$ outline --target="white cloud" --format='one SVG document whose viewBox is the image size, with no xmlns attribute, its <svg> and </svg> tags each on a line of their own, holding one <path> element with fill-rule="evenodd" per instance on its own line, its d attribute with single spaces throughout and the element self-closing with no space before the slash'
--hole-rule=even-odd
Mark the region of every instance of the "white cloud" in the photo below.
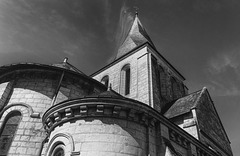
<svg viewBox="0 0 240 156">
<path fill-rule="evenodd" d="M 233 84 L 227 85 L 225 85 L 216 81 L 212 81 L 209 83 L 212 83 L 205 86 L 210 90 L 211 93 L 212 91 L 213 95 L 222 96 L 240 96 L 240 88 L 238 88 L 238 86 Z"/>
<path fill-rule="evenodd" d="M 238 72 L 239 72 L 238 69 L 240 65 L 239 62 L 239 54 L 231 53 L 229 54 L 224 54 L 218 55 L 218 56 L 214 58 L 209 61 L 209 71 L 213 74 L 218 74 L 225 71 L 227 67 L 231 67 L 232 68 Z"/>
<path fill-rule="evenodd" d="M 215 95 L 222 96 L 240 96 L 240 85 L 239 87 L 240 79 L 240 50 L 235 50 L 227 53 L 222 53 L 211 59 L 210 60 L 207 65 L 208 65 L 207 71 L 208 78 L 210 82 L 208 86 L 209 89 L 213 91 Z"/>
</svg>

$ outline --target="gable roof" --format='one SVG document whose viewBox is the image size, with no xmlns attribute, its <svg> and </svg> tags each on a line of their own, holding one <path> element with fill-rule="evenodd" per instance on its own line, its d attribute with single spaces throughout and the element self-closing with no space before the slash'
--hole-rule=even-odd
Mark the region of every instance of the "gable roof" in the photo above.
<svg viewBox="0 0 240 156">
<path fill-rule="evenodd" d="M 119 58 L 129 52 L 133 49 L 147 42 L 150 44 L 155 48 L 155 47 L 149 36 L 144 28 L 141 23 L 138 17 L 138 16 L 136 12 L 135 18 L 132 25 L 130 30 L 123 43 L 119 48 L 116 56 L 115 60 Z"/>
<path fill-rule="evenodd" d="M 165 105 L 165 106 L 169 108 L 167 108 L 163 109 L 166 110 L 162 112 L 166 118 L 171 118 L 184 114 L 188 112 L 197 105 L 197 100 L 200 96 L 200 95 L 204 88 L 203 89 L 190 94 L 184 97 L 180 98 Z"/>
<path fill-rule="evenodd" d="M 207 137 L 218 145 L 218 147 L 230 155 L 232 155 L 230 144 L 230 142 L 223 125 L 215 107 L 213 102 L 207 89 L 205 88 L 204 88 L 201 94 L 196 106 L 195 105 L 196 110 L 197 120 L 198 126 L 200 130 L 201 134 L 205 135 L 205 137 Z"/>
<path fill-rule="evenodd" d="M 230 142 L 219 116 L 213 103 L 209 93 L 206 87 L 202 88 L 204 89 L 195 92 L 184 97 L 178 99 L 167 104 L 165 105 L 169 108 L 164 108 L 164 110 L 163 115 L 169 119 L 182 115 L 189 112 L 193 109 L 195 108 L 196 110 L 197 119 L 198 127 L 201 133 L 210 138 L 220 147 L 224 147 L 222 148 L 226 153 L 231 155 L 231 150 L 229 144 Z M 223 146 L 219 146 L 220 142 L 224 145 Z"/>
</svg>

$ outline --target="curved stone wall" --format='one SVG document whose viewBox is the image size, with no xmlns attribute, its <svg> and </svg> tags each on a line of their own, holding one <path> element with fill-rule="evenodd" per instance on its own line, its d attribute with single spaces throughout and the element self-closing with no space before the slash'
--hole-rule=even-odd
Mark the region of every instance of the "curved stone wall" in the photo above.
<svg viewBox="0 0 240 156">
<path fill-rule="evenodd" d="M 17 65 L 12 65 L 15 66 L 19 66 L 11 70 L 2 73 L 0 66 L 0 135 L 4 125 L 3 125 L 7 111 L 9 113 L 12 111 L 16 110 L 21 112 L 24 116 L 21 121 L 11 144 L 11 147 L 8 152 L 9 155 L 30 155 L 32 156 L 37 155 L 40 150 L 42 145 L 42 141 L 46 138 L 46 133 L 41 122 L 41 118 L 44 112 L 50 107 L 54 104 L 54 99 L 60 102 L 59 97 L 59 93 L 61 93 L 61 86 L 65 87 L 69 90 L 69 94 L 67 95 L 67 99 L 61 99 L 63 100 L 72 99 L 77 97 L 81 97 L 104 91 L 106 88 L 101 84 L 92 79 L 80 74 L 76 74 L 72 72 L 55 67 L 51 68 L 51 66 L 47 67 L 42 67 L 38 65 L 32 66 L 34 65 L 25 66 L 23 69 L 22 67 Z M 60 79 L 63 72 L 64 72 L 64 76 L 62 80 L 60 86 Z M 58 92 L 56 91 L 59 85 L 60 87 Z"/>
<path fill-rule="evenodd" d="M 124 98 L 114 99 L 116 98 L 87 97 L 89 98 L 77 99 L 63 102 L 56 105 L 47 110 L 43 117 L 43 123 L 45 124 L 45 128 L 48 132 L 49 136 L 48 148 L 45 150 L 46 156 L 51 155 L 54 147 L 56 147 L 52 145 L 57 143 L 54 141 L 59 134 L 64 134 L 68 133 L 71 138 L 73 138 L 73 145 L 75 146 L 75 150 L 69 152 L 85 156 L 102 155 L 116 155 L 114 154 L 130 156 L 144 156 L 151 152 L 151 155 L 156 155 L 156 140 L 157 138 L 155 128 L 155 119 L 148 114 L 147 106 L 136 101 Z M 65 152 L 69 151 L 68 141 L 65 140 L 59 141 L 58 142 L 65 145 Z"/>
<path fill-rule="evenodd" d="M 104 93 L 94 97 L 88 97 L 65 101 L 53 106 L 46 111 L 43 116 L 43 124 L 49 136 L 49 140 L 46 143 L 42 154 L 46 156 L 52 155 L 58 145 L 61 145 L 66 155 L 76 155 L 87 156 L 104 155 L 144 156 L 149 155 L 153 156 L 164 155 L 169 155 L 169 152 L 175 155 L 179 153 L 183 155 L 189 155 L 198 151 L 206 156 L 215 155 L 209 148 L 200 143 L 200 142 L 176 125 L 172 123 L 152 108 L 140 102 L 112 94 L 108 94 L 108 98 Z"/>
<path fill-rule="evenodd" d="M 47 155 L 50 155 L 50 152 L 53 151 L 54 146 L 50 146 L 58 141 L 63 143 L 65 146 L 66 154 L 67 156 L 70 147 L 68 147 L 69 143 L 69 139 L 67 140 L 59 134 L 65 134 L 69 133 L 73 139 L 73 143 L 76 149 L 70 153 L 80 153 L 81 156 L 94 156 L 99 155 L 97 156 L 113 155 L 118 154 L 126 156 L 145 156 L 146 154 L 147 141 L 146 132 L 147 128 L 145 126 L 129 121 L 119 119 L 99 117 L 94 118 L 87 118 L 65 123 L 62 125 L 57 126 L 51 134 L 50 137 L 47 152 L 46 150 Z"/>
</svg>

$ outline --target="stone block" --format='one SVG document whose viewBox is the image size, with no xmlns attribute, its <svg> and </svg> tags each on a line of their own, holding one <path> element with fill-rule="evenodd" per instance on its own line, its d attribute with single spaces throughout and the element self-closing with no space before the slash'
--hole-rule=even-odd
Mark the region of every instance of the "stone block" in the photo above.
<svg viewBox="0 0 240 156">
<path fill-rule="evenodd" d="M 26 154 L 27 148 L 23 147 L 17 147 L 16 152 L 16 154 L 24 154 L 22 155 Z"/>
<path fill-rule="evenodd" d="M 27 153 L 25 154 L 35 155 L 36 153 L 36 149 L 34 148 L 27 148 Z"/>
</svg>

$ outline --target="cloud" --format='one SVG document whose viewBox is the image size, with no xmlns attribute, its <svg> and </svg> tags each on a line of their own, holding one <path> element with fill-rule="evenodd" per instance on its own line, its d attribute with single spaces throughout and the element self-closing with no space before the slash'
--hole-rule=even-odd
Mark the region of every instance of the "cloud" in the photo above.
<svg viewBox="0 0 240 156">
<path fill-rule="evenodd" d="M 22 62 L 37 62 L 49 64 L 51 63 L 58 62 L 67 56 L 71 62 L 75 65 L 86 69 L 90 69 L 89 60 L 95 51 L 99 51 L 100 50 L 95 48 L 97 47 L 98 39 L 96 32 L 91 29 L 97 27 L 87 22 L 91 19 L 84 16 L 91 11 L 87 12 L 80 7 L 78 12 L 74 12 L 78 10 L 75 5 L 78 1 L 73 0 L 74 4 L 69 2 L 65 4 L 65 0 L 53 1 L 43 0 L 39 1 L 23 0 L 19 1 L 11 0 L 2 0 L 0 3 L 0 52 L 1 56 L 0 61 L 0 65 Z M 80 0 L 78 4 L 81 4 Z"/>
<path fill-rule="evenodd" d="M 226 84 L 228 85 L 212 80 L 214 81 L 209 82 L 211 83 L 206 85 L 206 86 L 211 92 L 212 93 L 214 94 L 212 95 L 221 96 L 240 96 L 240 88 L 236 85 L 232 83 L 233 84 Z"/>
<path fill-rule="evenodd" d="M 208 79 L 210 83 L 206 86 L 216 95 L 221 96 L 239 96 L 240 94 L 240 85 L 239 87 L 240 81 L 240 64 L 239 62 L 240 58 L 240 54 L 237 49 L 232 51 L 219 54 L 215 57 L 210 59 L 207 65 L 208 66 L 206 74 Z"/>
<path fill-rule="evenodd" d="M 228 67 L 233 68 L 238 74 L 240 65 L 239 60 L 240 56 L 239 53 L 233 52 L 234 53 L 229 53 L 221 54 L 214 58 L 209 61 L 209 67 L 208 69 L 211 74 L 218 74 L 225 71 Z"/>
</svg>

